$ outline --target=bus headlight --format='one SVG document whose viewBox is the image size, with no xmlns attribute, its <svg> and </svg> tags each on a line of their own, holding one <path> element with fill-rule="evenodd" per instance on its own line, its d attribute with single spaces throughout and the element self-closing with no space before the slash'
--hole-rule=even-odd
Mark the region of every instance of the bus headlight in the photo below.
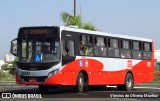
<svg viewBox="0 0 160 101">
<path fill-rule="evenodd" d="M 59 70 L 60 69 L 56 69 L 52 71 L 48 74 L 48 78 L 56 74 Z"/>
</svg>

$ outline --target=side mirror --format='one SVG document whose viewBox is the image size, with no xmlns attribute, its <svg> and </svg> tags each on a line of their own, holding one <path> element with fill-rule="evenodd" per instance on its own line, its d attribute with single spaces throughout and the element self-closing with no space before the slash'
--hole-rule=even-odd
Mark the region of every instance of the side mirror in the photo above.
<svg viewBox="0 0 160 101">
<path fill-rule="evenodd" d="M 17 38 L 11 41 L 11 48 L 10 52 L 14 55 L 16 56 L 17 54 Z"/>
</svg>

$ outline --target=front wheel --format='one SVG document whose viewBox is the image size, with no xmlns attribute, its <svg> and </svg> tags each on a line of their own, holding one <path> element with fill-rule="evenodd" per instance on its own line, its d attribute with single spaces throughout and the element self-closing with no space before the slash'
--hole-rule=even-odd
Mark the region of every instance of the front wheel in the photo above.
<svg viewBox="0 0 160 101">
<path fill-rule="evenodd" d="M 84 76 L 82 72 L 80 72 L 77 79 L 76 89 L 78 93 L 79 91 L 81 94 L 84 90 Z"/>
</svg>

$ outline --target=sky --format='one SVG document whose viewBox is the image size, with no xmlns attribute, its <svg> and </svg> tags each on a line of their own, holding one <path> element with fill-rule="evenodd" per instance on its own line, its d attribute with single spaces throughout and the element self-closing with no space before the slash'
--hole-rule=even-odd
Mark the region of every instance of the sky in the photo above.
<svg viewBox="0 0 160 101">
<path fill-rule="evenodd" d="M 160 5 L 160 0 L 77 0 L 77 14 L 80 14 L 84 22 L 85 21 L 89 21 L 93 23 L 96 27 L 99 30 L 104 32 L 120 34 L 129 35 L 133 36 L 146 38 L 153 39 L 155 44 L 155 49 L 156 49 L 160 48 Z M 10 50 L 10 44 L 11 40 L 17 37 L 17 34 L 20 27 L 29 26 L 36 26 L 55 25 L 59 26 L 64 25 L 64 24 L 60 18 L 60 16 L 61 12 L 65 11 L 71 14 L 73 14 L 73 1 L 75 0 L 0 0 L 0 59 L 4 59 L 5 54 L 8 54 Z"/>
</svg>

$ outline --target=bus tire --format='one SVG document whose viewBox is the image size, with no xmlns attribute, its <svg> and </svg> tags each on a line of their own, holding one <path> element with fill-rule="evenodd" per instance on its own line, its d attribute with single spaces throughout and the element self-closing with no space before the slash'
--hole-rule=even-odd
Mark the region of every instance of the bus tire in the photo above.
<svg viewBox="0 0 160 101">
<path fill-rule="evenodd" d="M 44 85 L 39 85 L 39 89 L 41 93 L 46 93 L 48 90 L 48 86 Z"/>
<path fill-rule="evenodd" d="M 133 77 L 131 73 L 127 73 L 125 80 L 125 84 L 123 85 L 117 85 L 118 90 L 120 90 L 131 91 L 131 89 L 132 89 L 134 84 L 133 83 Z"/>
<path fill-rule="evenodd" d="M 82 93 L 84 90 L 84 76 L 82 72 L 81 72 L 78 74 L 76 86 L 76 91 Z"/>
<path fill-rule="evenodd" d="M 134 83 L 133 82 L 133 77 L 131 73 L 127 73 L 125 80 L 125 85 L 124 90 L 129 91 L 131 91 L 133 87 Z"/>
</svg>

